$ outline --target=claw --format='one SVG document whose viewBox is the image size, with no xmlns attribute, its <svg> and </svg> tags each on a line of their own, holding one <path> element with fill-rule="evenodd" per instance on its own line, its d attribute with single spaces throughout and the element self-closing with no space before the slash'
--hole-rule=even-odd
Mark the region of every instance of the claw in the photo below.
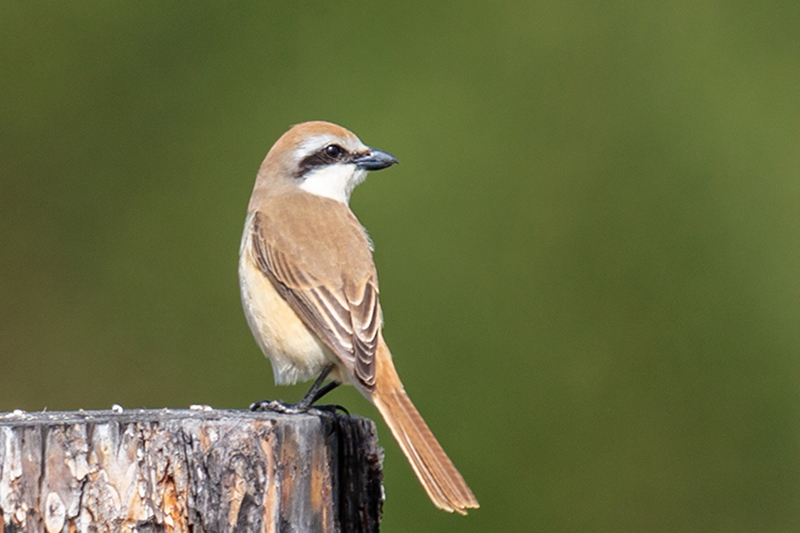
<svg viewBox="0 0 800 533">
<path fill-rule="evenodd" d="M 268 411 L 286 414 L 300 414 L 308 412 L 309 408 L 299 404 L 290 404 L 276 400 L 261 400 L 250 405 L 248 410 L 255 412 L 263 412 Z"/>
<path fill-rule="evenodd" d="M 337 410 L 342 411 L 345 415 L 350 416 L 349 411 L 344 407 L 340 405 L 336 404 L 328 404 L 322 405 L 315 406 L 311 409 L 330 413 L 335 415 Z"/>
</svg>

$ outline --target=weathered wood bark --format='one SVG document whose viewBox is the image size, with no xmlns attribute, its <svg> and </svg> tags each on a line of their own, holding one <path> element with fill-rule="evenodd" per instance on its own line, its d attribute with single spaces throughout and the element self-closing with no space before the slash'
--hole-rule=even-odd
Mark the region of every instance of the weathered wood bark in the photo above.
<svg viewBox="0 0 800 533">
<path fill-rule="evenodd" d="M 27 532 L 319 532 L 378 532 L 382 501 L 382 452 L 377 444 L 374 423 L 362 418 L 326 414 L 286 415 L 237 411 L 164 410 L 151 410 L 44 413 L 13 413 L 0 415 L 0 533 Z"/>
</svg>

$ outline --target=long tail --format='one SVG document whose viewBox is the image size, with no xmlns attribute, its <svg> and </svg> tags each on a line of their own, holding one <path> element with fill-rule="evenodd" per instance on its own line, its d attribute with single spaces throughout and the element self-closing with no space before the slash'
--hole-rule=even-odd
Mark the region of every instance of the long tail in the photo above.
<svg viewBox="0 0 800 533">
<path fill-rule="evenodd" d="M 480 507 L 477 500 L 461 475 L 446 454 L 405 392 L 401 382 L 392 362 L 388 348 L 381 337 L 377 351 L 377 379 L 371 399 L 389 427 L 398 444 L 411 465 L 417 477 L 435 506 L 446 511 L 466 514 L 467 509 Z"/>
</svg>

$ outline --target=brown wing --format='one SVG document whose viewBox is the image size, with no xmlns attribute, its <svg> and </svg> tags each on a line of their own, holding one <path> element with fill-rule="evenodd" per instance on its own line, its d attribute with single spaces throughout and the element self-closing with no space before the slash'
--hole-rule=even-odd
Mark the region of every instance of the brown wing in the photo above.
<svg viewBox="0 0 800 533">
<path fill-rule="evenodd" d="M 376 278 L 372 276 L 364 282 L 357 284 L 345 279 L 343 286 L 336 286 L 319 278 L 306 269 L 300 268 L 270 242 L 260 221 L 260 213 L 255 213 L 252 232 L 253 254 L 257 265 L 310 330 L 314 332 L 351 370 L 361 384 L 368 389 L 373 389 L 375 382 L 375 354 L 381 321 Z"/>
</svg>

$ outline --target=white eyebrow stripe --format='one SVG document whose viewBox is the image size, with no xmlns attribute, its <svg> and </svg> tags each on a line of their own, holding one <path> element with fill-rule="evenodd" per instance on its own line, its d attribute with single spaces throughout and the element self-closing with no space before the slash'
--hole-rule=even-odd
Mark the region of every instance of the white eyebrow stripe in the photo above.
<svg viewBox="0 0 800 533">
<path fill-rule="evenodd" d="M 306 138 L 295 150 L 295 155 L 301 158 L 311 154 L 321 149 L 332 142 L 336 141 L 336 138 L 330 135 L 317 135 Z"/>
<path fill-rule="evenodd" d="M 357 138 L 353 139 L 343 138 L 328 134 L 318 134 L 307 138 L 295 148 L 294 153 L 296 160 L 301 160 L 305 157 L 314 153 L 326 146 L 333 143 L 338 144 L 349 151 L 362 151 L 368 148 Z"/>
</svg>

